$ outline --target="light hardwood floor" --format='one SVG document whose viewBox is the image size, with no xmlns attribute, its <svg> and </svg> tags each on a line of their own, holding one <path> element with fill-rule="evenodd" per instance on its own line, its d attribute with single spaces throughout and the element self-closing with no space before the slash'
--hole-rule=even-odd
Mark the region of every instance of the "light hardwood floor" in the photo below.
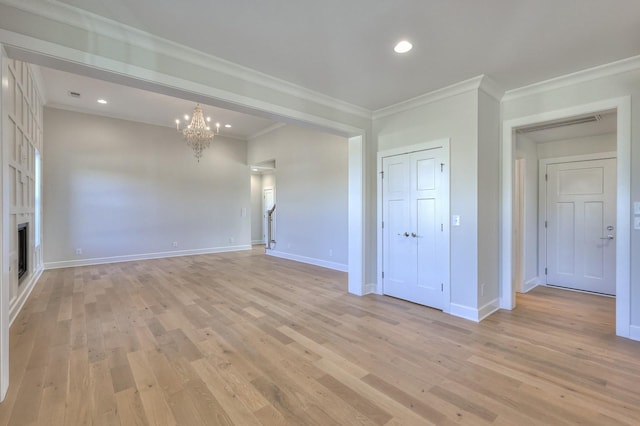
<svg viewBox="0 0 640 426">
<path fill-rule="evenodd" d="M 542 287 L 518 298 L 519 307 L 514 312 L 499 312 L 478 324 L 393 298 L 372 295 L 360 298 L 346 294 L 346 274 L 265 256 L 258 250 L 46 271 L 10 331 L 10 390 L 0 409 L 0 425 L 169 424 L 192 425 L 234 424 L 239 425 L 391 425 L 456 424 L 485 425 L 640 424 L 640 343 L 614 337 L 614 300 Z"/>
</svg>

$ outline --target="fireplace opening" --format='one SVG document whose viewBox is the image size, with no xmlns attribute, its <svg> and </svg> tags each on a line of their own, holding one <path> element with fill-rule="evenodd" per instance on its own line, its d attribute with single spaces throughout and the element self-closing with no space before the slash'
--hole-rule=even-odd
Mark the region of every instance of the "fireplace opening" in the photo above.
<svg viewBox="0 0 640 426">
<path fill-rule="evenodd" d="M 18 279 L 20 280 L 26 273 L 28 269 L 28 223 L 18 224 Z"/>
</svg>

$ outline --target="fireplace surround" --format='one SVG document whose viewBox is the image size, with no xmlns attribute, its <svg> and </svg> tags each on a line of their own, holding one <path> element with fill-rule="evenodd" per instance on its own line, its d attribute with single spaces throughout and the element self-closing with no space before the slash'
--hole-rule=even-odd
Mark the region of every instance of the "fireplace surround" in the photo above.
<svg viewBox="0 0 640 426">
<path fill-rule="evenodd" d="M 20 281 L 26 273 L 28 269 L 28 223 L 23 223 L 18 225 L 18 278 Z"/>
</svg>

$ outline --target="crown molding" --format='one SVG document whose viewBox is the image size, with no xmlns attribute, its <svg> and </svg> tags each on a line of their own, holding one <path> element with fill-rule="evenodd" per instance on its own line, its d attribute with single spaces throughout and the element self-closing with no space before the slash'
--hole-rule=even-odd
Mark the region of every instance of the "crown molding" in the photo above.
<svg viewBox="0 0 640 426">
<path fill-rule="evenodd" d="M 479 89 L 481 85 L 482 81 L 486 76 L 480 75 L 428 93 L 379 109 L 373 112 L 373 119 L 375 120 L 412 109 L 460 94 Z"/>
<path fill-rule="evenodd" d="M 66 4 L 56 0 L 49 0 L 37 2 L 26 2 L 22 0 L 1 0 L 0 3 L 51 20 L 125 43 L 146 49 L 225 74 L 292 96 L 300 98 L 358 117 L 370 120 L 373 112 L 367 109 L 347 102 L 246 67 L 154 35 L 141 30 Z"/>
<path fill-rule="evenodd" d="M 481 90 L 498 101 L 501 101 L 504 95 L 505 91 L 495 80 L 486 75 L 482 75 L 482 80 L 481 78 L 479 89 Z"/>
<path fill-rule="evenodd" d="M 501 101 L 509 101 L 528 96 L 577 84 L 626 72 L 640 69 L 640 55 L 609 63 L 568 74 L 507 91 Z"/>
</svg>

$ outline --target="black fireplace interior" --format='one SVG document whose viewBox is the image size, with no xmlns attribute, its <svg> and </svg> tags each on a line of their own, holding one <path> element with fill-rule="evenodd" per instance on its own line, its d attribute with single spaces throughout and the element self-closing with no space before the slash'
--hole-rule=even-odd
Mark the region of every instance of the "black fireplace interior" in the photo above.
<svg viewBox="0 0 640 426">
<path fill-rule="evenodd" d="M 27 271 L 28 267 L 28 223 L 25 223 L 18 225 L 18 279 L 20 279 L 24 276 Z"/>
</svg>

